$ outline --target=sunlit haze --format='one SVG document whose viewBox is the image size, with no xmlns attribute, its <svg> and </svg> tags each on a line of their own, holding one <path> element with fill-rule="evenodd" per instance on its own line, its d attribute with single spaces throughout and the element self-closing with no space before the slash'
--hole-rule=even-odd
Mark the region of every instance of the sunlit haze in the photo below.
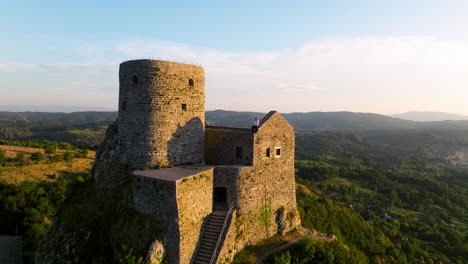
<svg viewBox="0 0 468 264">
<path fill-rule="evenodd" d="M 195 1 L 191 2 L 169 1 L 108 2 L 100 1 L 59 2 L 49 1 L 2 1 L 0 12 L 0 29 L 3 36 L 0 45 L 0 105 L 72 105 L 116 109 L 118 93 L 118 64 L 125 60 L 143 58 L 171 60 L 204 66 L 206 75 L 206 110 L 222 109 L 244 111 L 267 111 L 272 109 L 284 112 L 335 111 L 370 112 L 384 114 L 394 114 L 409 111 L 437 111 L 468 115 L 467 99 L 468 95 L 468 1 L 342 1 L 236 1 L 228 4 L 223 1 Z"/>
</svg>

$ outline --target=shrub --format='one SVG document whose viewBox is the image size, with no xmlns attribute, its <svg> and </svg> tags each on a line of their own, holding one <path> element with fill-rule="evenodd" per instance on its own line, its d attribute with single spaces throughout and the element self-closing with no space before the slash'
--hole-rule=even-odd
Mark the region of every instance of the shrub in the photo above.
<svg viewBox="0 0 468 264">
<path fill-rule="evenodd" d="M 87 158 L 87 157 L 89 153 L 90 152 L 86 149 L 80 149 L 82 150 L 78 150 L 75 154 L 75 157 L 78 158 Z"/>
<path fill-rule="evenodd" d="M 39 152 L 35 152 L 32 154 L 30 159 L 33 161 L 35 161 L 39 162 L 44 160 L 45 159 L 45 155 L 42 152 L 38 151 Z"/>
<path fill-rule="evenodd" d="M 73 156 L 70 152 L 66 151 L 63 155 L 63 160 L 67 162 L 71 162 L 73 160 Z"/>
<path fill-rule="evenodd" d="M 27 164 L 27 159 L 24 153 L 17 153 L 16 158 L 15 156 L 15 160 L 18 164 L 23 165 Z"/>
<path fill-rule="evenodd" d="M 55 146 L 49 145 L 48 145 L 43 149 L 45 149 L 45 153 L 48 154 L 55 154 L 57 152 Z"/>
<path fill-rule="evenodd" d="M 4 149 L 0 149 L 0 162 L 4 160 L 6 157 L 6 151 Z"/>
</svg>

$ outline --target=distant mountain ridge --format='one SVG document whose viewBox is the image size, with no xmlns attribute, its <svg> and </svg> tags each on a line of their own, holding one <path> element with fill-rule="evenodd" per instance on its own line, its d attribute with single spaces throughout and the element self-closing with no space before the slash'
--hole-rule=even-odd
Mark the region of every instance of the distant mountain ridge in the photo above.
<svg viewBox="0 0 468 264">
<path fill-rule="evenodd" d="M 8 112 L 0 111 L 0 122 L 33 122 L 47 122 L 72 123 L 81 124 L 88 123 L 111 122 L 117 118 L 117 112 L 74 112 L 70 113 L 56 112 Z"/>
<path fill-rule="evenodd" d="M 442 112 L 426 111 L 409 111 L 411 112 L 407 112 L 395 115 L 391 115 L 390 117 L 398 118 L 408 120 L 422 122 L 443 121 L 450 120 L 455 121 L 464 120 L 468 120 L 468 116 L 446 113 Z"/>
<path fill-rule="evenodd" d="M 310 112 L 308 113 L 287 113 L 282 115 L 295 127 L 297 132 L 318 131 L 381 131 L 404 130 L 427 129 L 468 129 L 468 120 L 427 122 L 419 122 L 390 117 L 388 116 L 370 113 L 340 112 Z M 10 126 L 16 123 L 31 123 L 38 122 L 56 124 L 75 124 L 110 123 L 117 119 L 118 112 L 83 112 L 61 113 L 31 112 L 0 112 L 0 126 L 9 124 Z M 241 112 L 220 110 L 206 111 L 206 122 L 213 125 L 239 127 L 250 127 L 256 115 L 261 118 L 267 113 L 255 112 Z"/>
<path fill-rule="evenodd" d="M 17 112 L 38 112 L 61 113 L 81 112 L 86 111 L 93 112 L 102 111 L 107 112 L 112 111 L 116 111 L 116 108 L 109 107 L 91 106 L 67 105 L 0 105 L 0 111 Z"/>
<path fill-rule="evenodd" d="M 340 112 L 311 112 L 307 113 L 290 113 L 282 114 L 295 128 L 297 132 L 314 131 L 380 131 L 403 130 L 428 129 L 468 129 L 468 121 L 463 120 L 457 121 L 419 122 L 390 117 L 388 116 L 370 113 Z M 240 112 L 220 110 L 206 112 L 206 119 L 208 123 L 221 126 L 250 127 L 255 116 L 262 117 L 266 113 L 252 112 Z"/>
</svg>

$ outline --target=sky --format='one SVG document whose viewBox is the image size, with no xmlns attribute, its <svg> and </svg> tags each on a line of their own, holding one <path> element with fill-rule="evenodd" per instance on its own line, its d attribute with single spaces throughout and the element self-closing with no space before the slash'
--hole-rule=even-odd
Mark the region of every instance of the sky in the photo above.
<svg viewBox="0 0 468 264">
<path fill-rule="evenodd" d="M 90 109 L 116 109 L 118 98 L 118 67 L 122 61 L 134 59 L 160 59 L 197 64 L 206 68 L 206 110 L 268 111 L 273 110 L 284 112 L 338 111 L 369 112 L 383 114 L 394 114 L 410 111 L 437 111 L 468 115 L 468 0 L 398 0 L 254 1 L 115 1 L 46 1 L 0 0 L 0 111 L 2 106 L 66 106 L 70 108 L 81 106 Z"/>
</svg>

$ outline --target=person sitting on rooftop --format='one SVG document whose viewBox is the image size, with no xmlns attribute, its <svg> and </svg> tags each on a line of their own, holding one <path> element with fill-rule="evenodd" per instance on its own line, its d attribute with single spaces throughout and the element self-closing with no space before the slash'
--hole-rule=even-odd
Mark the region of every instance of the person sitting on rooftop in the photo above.
<svg viewBox="0 0 468 264">
<path fill-rule="evenodd" d="M 258 117 L 255 117 L 252 128 L 251 127 L 251 132 L 253 133 L 257 133 L 258 131 L 259 123 L 260 121 Z"/>
</svg>

